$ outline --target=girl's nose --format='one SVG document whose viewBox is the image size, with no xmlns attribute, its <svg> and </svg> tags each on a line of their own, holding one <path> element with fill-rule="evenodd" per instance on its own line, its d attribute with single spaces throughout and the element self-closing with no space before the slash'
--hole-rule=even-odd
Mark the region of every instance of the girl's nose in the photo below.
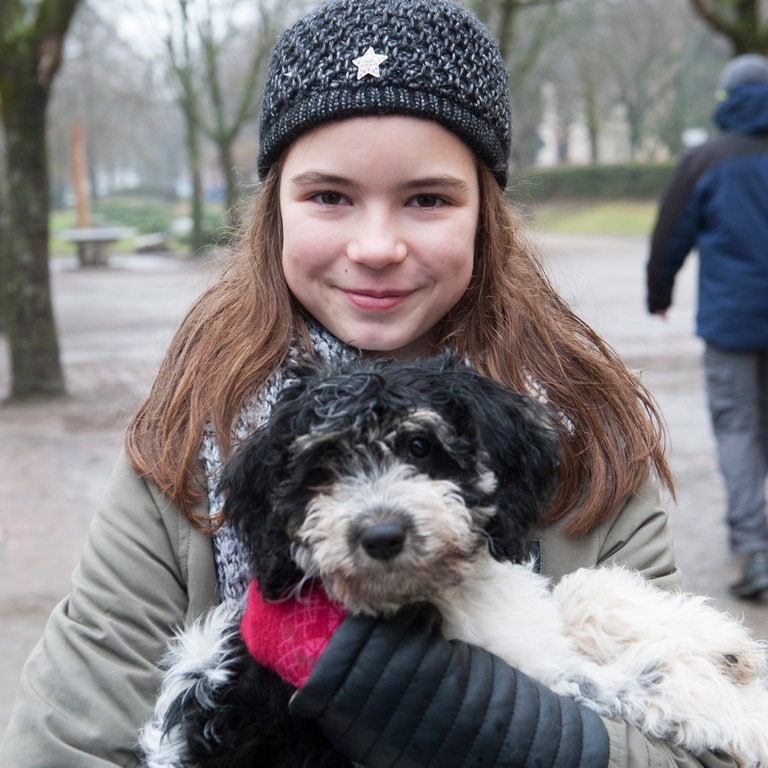
<svg viewBox="0 0 768 768">
<path fill-rule="evenodd" d="M 384 217 L 372 216 L 362 221 L 348 242 L 346 250 L 347 257 L 353 262 L 366 265 L 374 269 L 381 269 L 391 264 L 402 262 L 407 256 L 407 247 L 404 241 L 398 234 L 391 221 Z"/>
</svg>

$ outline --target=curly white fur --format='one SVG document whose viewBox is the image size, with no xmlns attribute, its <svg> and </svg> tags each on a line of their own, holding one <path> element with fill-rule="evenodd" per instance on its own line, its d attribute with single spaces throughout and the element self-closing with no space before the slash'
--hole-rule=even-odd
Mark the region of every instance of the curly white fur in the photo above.
<svg viewBox="0 0 768 768">
<path fill-rule="evenodd" d="M 233 635 L 239 636 L 241 607 L 225 601 L 191 626 L 178 632 L 162 664 L 166 671 L 160 691 L 155 703 L 153 719 L 141 729 L 139 741 L 144 757 L 143 768 L 175 768 L 186 763 L 186 737 L 179 727 L 167 729 L 165 720 L 168 714 L 175 705 L 193 693 L 201 708 L 208 709 L 214 706 L 215 690 L 228 682 L 232 674 L 228 650 Z"/>
<path fill-rule="evenodd" d="M 551 588 L 548 580 L 527 566 L 500 563 L 485 555 L 476 558 L 471 578 L 441 593 L 433 600 L 443 615 L 445 636 L 480 645 L 561 694 L 570 696 L 605 716 L 620 718 L 638 726 L 648 735 L 676 743 L 695 754 L 716 749 L 732 755 L 741 766 L 753 768 L 768 766 L 768 674 L 765 643 L 755 640 L 743 625 L 711 607 L 704 598 L 658 590 L 640 574 L 618 567 L 579 569 Z"/>
</svg>

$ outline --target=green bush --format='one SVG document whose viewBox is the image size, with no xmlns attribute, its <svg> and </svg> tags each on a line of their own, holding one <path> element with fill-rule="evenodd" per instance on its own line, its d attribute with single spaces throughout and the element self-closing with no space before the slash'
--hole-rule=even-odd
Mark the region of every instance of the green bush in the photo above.
<svg viewBox="0 0 768 768">
<path fill-rule="evenodd" d="M 159 197 L 148 198 L 144 197 L 120 195 L 103 198 L 95 202 L 92 207 L 94 223 L 100 225 L 117 225 L 135 228 L 138 234 L 165 233 L 169 231 L 172 222 L 180 215 L 172 203 Z M 221 244 L 227 240 L 228 232 L 225 218 L 219 206 L 204 208 L 202 224 L 205 242 L 209 244 Z M 188 242 L 189 237 L 179 237 L 180 242 Z"/>
<path fill-rule="evenodd" d="M 600 165 L 590 166 L 568 166 L 524 171 L 511 176 L 508 195 L 520 203 L 559 200 L 657 200 L 662 193 L 670 177 L 673 167 L 672 163 L 652 164 Z"/>
<path fill-rule="evenodd" d="M 171 204 L 161 199 L 154 199 L 126 197 L 106 197 L 94 202 L 92 206 L 93 219 L 98 219 L 98 223 L 104 225 L 117 225 L 135 228 L 139 234 L 146 234 L 158 232 L 166 232 L 171 222 L 176 215 Z"/>
</svg>

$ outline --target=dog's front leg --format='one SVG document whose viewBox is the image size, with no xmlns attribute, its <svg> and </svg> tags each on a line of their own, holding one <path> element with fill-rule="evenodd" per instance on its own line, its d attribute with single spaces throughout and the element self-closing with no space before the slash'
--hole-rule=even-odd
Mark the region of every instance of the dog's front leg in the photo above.
<svg viewBox="0 0 768 768">
<path fill-rule="evenodd" d="M 289 701 L 295 689 L 273 672 L 257 663 L 251 656 L 240 635 L 240 611 L 224 604 L 178 636 L 164 663 L 166 670 L 152 721 L 142 730 L 141 739 L 145 768 L 278 768 L 350 768 L 350 762 L 333 749 L 314 722 L 294 718 L 289 712 Z"/>
</svg>

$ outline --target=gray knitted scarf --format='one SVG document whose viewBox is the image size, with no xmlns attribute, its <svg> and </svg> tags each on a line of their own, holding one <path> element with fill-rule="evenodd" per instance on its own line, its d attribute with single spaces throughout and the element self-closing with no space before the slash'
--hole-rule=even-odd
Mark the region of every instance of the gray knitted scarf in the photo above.
<svg viewBox="0 0 768 768">
<path fill-rule="evenodd" d="M 244 596 L 251 578 L 243 545 L 236 536 L 231 526 L 226 522 L 213 536 L 214 554 L 221 600 L 241 600 Z M 260 392 L 244 402 L 239 415 L 234 435 L 235 446 L 245 440 L 269 419 L 272 408 L 283 389 L 292 380 L 285 366 L 274 374 Z M 215 516 L 221 512 L 224 500 L 216 490 L 222 467 L 222 460 L 216 435 L 210 423 L 206 425 L 199 457 L 204 465 L 206 475 L 210 515 Z M 309 332 L 315 355 L 322 361 L 348 361 L 358 356 L 359 352 L 341 342 L 319 326 L 312 326 Z M 291 351 L 289 363 L 298 359 L 305 353 L 297 343 Z"/>
</svg>

